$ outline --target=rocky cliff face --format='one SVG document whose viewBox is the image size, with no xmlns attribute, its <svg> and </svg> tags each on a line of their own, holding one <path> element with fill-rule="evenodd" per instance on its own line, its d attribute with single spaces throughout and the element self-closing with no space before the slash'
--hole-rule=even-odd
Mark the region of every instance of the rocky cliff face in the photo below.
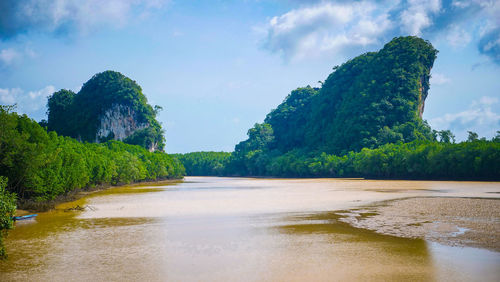
<svg viewBox="0 0 500 282">
<path fill-rule="evenodd" d="M 418 112 L 420 119 L 421 117 L 422 119 L 425 106 L 425 99 L 427 98 L 429 87 L 429 79 L 430 79 L 429 75 L 432 67 L 429 67 L 426 74 L 425 74 L 420 78 L 419 85 L 419 93 L 418 108 Z"/>
<path fill-rule="evenodd" d="M 100 118 L 100 122 L 97 129 L 96 138 L 96 143 L 102 140 L 113 139 L 121 141 L 128 137 L 137 131 L 145 128 L 149 126 L 148 124 L 144 123 L 139 123 L 137 120 L 137 116 L 135 112 L 131 107 L 124 105 L 117 104 L 113 104 Z"/>
</svg>

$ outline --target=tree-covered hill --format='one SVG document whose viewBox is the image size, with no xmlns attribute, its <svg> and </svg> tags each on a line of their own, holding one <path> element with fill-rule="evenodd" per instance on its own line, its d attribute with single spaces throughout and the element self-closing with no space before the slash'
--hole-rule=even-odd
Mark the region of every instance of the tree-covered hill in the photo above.
<svg viewBox="0 0 500 282">
<path fill-rule="evenodd" d="M 429 42 L 413 36 L 395 38 L 377 52 L 366 53 L 337 66 L 319 88 L 305 87 L 293 90 L 278 107 L 269 113 L 262 124 L 257 124 L 248 131 L 248 139 L 237 144 L 233 153 L 221 163 L 218 156 L 201 152 L 190 153 L 178 157 L 185 163 L 188 175 L 217 171 L 211 175 L 267 176 L 304 177 L 365 177 L 419 179 L 469 179 L 500 180 L 500 133 L 490 141 L 478 138 L 472 131 L 469 140 L 455 145 L 454 135 L 448 130 L 433 131 L 422 118 L 425 100 L 428 94 L 430 74 L 437 52 Z"/>
<path fill-rule="evenodd" d="M 345 154 L 350 151 L 358 151 L 364 148 L 375 148 L 384 144 L 401 142 L 405 143 L 417 140 L 434 140 L 432 130 L 422 118 L 424 103 L 428 93 L 430 73 L 437 51 L 429 42 L 413 36 L 395 38 L 384 46 L 380 51 L 367 53 L 350 60 L 340 66 L 336 66 L 320 88 L 305 87 L 296 89 L 275 109 L 268 114 L 263 124 L 258 124 L 249 131 L 249 139 L 236 145 L 233 157 L 235 165 L 250 174 L 260 174 L 269 159 L 286 153 L 293 150 L 301 150 L 305 152 L 324 152 L 330 154 Z"/>
<path fill-rule="evenodd" d="M 162 150 L 164 146 L 164 140 L 162 128 L 156 118 L 159 107 L 154 108 L 147 103 L 147 99 L 143 93 L 141 87 L 134 81 L 118 72 L 109 71 L 96 74 L 84 84 L 80 91 L 76 94 L 69 90 L 60 90 L 49 97 L 47 107 L 48 118 L 47 125 L 49 130 L 55 131 L 59 134 L 72 137 L 82 141 L 93 142 L 104 142 L 111 139 L 120 140 L 130 144 L 140 145 L 151 150 L 157 149 Z"/>
</svg>

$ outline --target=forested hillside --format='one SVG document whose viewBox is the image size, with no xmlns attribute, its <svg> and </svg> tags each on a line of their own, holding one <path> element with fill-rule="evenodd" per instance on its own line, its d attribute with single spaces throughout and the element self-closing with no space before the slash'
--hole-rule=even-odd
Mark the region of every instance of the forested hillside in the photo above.
<svg viewBox="0 0 500 282">
<path fill-rule="evenodd" d="M 257 124 L 248 132 L 249 138 L 237 145 L 233 156 L 235 163 L 244 174 L 261 174 L 265 172 L 265 167 L 271 159 L 293 150 L 300 150 L 306 152 L 324 152 L 330 154 L 344 155 L 350 151 L 358 151 L 364 148 L 375 148 L 384 144 L 401 142 L 405 143 L 417 140 L 433 140 L 432 130 L 422 119 L 424 103 L 429 87 L 430 72 L 437 53 L 430 43 L 417 37 L 410 36 L 396 38 L 389 42 L 380 51 L 367 53 L 348 61 L 340 66 L 336 66 L 320 88 L 305 87 L 296 89 L 275 109 L 268 114 L 263 124 Z"/>
<path fill-rule="evenodd" d="M 471 139 L 456 145 L 452 134 L 449 130 L 433 131 L 422 118 L 425 100 L 428 95 L 430 72 L 438 51 L 427 41 L 413 36 L 395 38 L 377 52 L 366 53 L 335 67 L 320 88 L 304 87 L 292 91 L 277 108 L 269 113 L 262 124 L 257 124 L 248 131 L 248 139 L 237 144 L 233 153 L 223 169 L 208 155 L 201 152 L 181 157 L 189 174 L 199 175 L 213 170 L 210 166 L 215 162 L 218 166 L 216 175 L 223 171 L 225 175 L 308 177 L 314 176 L 331 177 L 365 177 L 431 179 L 500 179 L 500 135 L 490 141 Z"/>
<path fill-rule="evenodd" d="M 47 125 L 49 130 L 54 131 L 61 135 L 72 137 L 82 141 L 93 142 L 104 142 L 108 140 L 119 140 L 130 144 L 139 145 L 151 150 L 163 150 L 165 144 L 162 129 L 156 117 L 159 107 L 154 108 L 148 104 L 140 86 L 134 81 L 118 72 L 106 71 L 95 75 L 86 82 L 77 94 L 69 90 L 62 89 L 49 97 L 47 107 L 48 118 Z"/>
</svg>

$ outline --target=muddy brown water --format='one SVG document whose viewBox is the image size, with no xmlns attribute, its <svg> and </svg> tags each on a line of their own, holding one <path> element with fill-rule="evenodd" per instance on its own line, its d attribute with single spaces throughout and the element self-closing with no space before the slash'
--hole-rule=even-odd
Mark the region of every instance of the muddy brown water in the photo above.
<svg viewBox="0 0 500 282">
<path fill-rule="evenodd" d="M 198 177 L 186 177 L 184 182 L 158 186 L 125 186 L 98 192 L 77 201 L 58 206 L 56 210 L 40 214 L 35 220 L 18 222 L 5 241 L 10 259 L 0 263 L 0 281 L 341 281 L 500 281 L 500 253 L 491 250 L 466 247 L 455 247 L 420 239 L 405 238 L 381 234 L 371 230 L 354 227 L 340 220 L 338 212 L 392 199 L 418 197 L 458 197 L 499 198 L 500 183 L 478 182 L 391 181 L 350 179 L 265 179 Z M 84 211 L 66 209 L 78 206 L 86 207 Z"/>
</svg>

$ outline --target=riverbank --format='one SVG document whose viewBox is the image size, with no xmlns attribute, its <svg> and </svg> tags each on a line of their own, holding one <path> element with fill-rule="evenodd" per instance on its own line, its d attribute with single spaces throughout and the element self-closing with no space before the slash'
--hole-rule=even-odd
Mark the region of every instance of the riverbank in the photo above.
<svg viewBox="0 0 500 282">
<path fill-rule="evenodd" d="M 390 235 L 405 238 L 417 238 L 450 246 L 470 247 L 488 249 L 493 251 L 500 252 L 500 198 L 473 198 L 467 197 L 463 198 L 453 197 L 413 197 L 409 198 L 390 200 L 372 204 L 344 212 L 336 213 L 342 216 L 341 221 L 348 223 L 355 227 L 374 231 L 381 234 Z"/>
<path fill-rule="evenodd" d="M 101 185 L 84 189 L 74 190 L 67 194 L 58 196 L 55 200 L 38 202 L 31 200 L 26 200 L 18 202 L 18 207 L 16 211 L 16 216 L 20 216 L 32 213 L 49 211 L 55 208 L 56 206 L 61 204 L 75 201 L 92 194 L 98 192 L 112 188 L 115 188 L 127 186 L 140 186 L 144 185 L 157 186 L 161 186 L 166 184 L 177 183 L 183 182 L 184 178 L 177 179 L 165 179 L 153 181 L 133 182 L 135 183 L 126 184 L 124 183 L 116 185 Z"/>
</svg>

